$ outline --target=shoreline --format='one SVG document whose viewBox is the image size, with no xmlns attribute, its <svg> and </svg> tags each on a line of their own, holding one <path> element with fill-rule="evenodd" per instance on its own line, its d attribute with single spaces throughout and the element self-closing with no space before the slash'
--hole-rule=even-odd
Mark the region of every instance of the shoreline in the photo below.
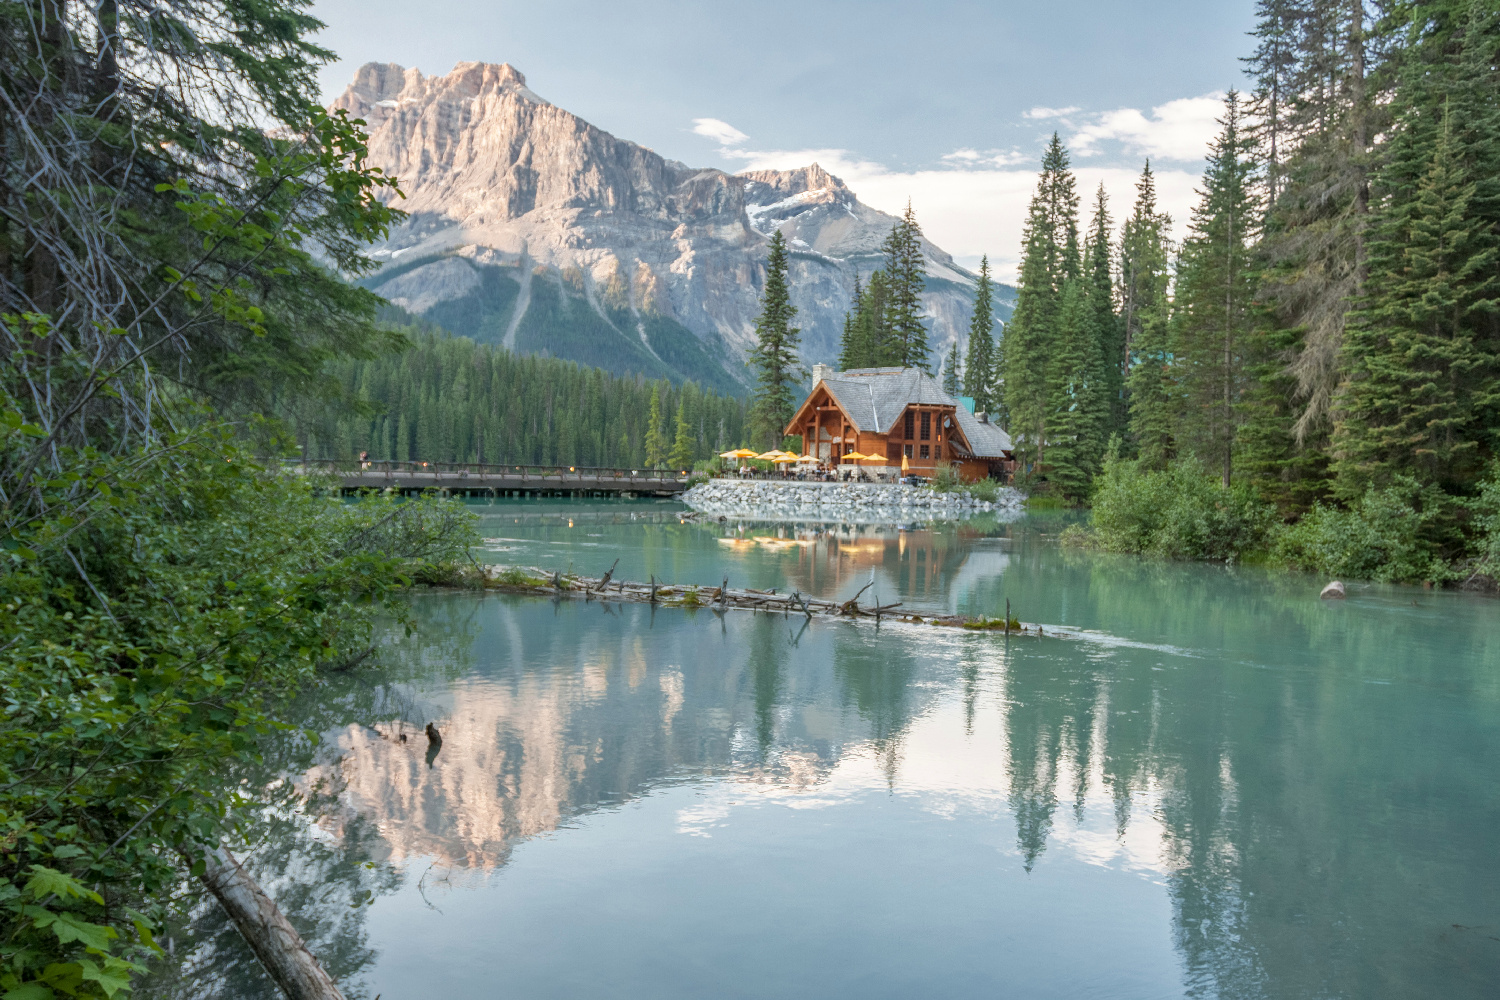
<svg viewBox="0 0 1500 1000">
<path fill-rule="evenodd" d="M 798 519 L 851 520 L 851 515 L 895 522 L 915 519 L 960 520 L 983 512 L 1022 513 L 1026 497 L 1011 487 L 1000 487 L 995 502 L 976 499 L 965 491 L 939 493 L 928 488 L 899 484 L 838 483 L 762 480 L 743 481 L 721 478 L 697 485 L 677 498 L 695 511 L 710 515 L 773 519 L 780 517 Z"/>
</svg>

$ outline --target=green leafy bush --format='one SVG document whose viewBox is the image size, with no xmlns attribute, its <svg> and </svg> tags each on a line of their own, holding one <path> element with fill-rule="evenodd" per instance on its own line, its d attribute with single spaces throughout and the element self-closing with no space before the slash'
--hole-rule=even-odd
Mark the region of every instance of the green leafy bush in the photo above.
<svg viewBox="0 0 1500 1000">
<path fill-rule="evenodd" d="M 208 424 L 115 457 L 84 449 L 59 449 L 58 471 L 37 486 L 36 515 L 13 522 L 0 540 L 0 923 L 0 993 L 15 997 L 110 996 L 125 988 L 171 906 L 183 874 L 199 874 L 199 852 L 234 837 L 255 804 L 218 786 L 224 766 L 254 757 L 286 697 L 317 680 L 322 670 L 350 665 L 369 656 L 378 619 L 404 616 L 402 594 L 416 569 L 460 563 L 476 540 L 469 511 L 455 501 L 374 496 L 348 505 L 304 478 L 267 471 L 234 444 L 229 428 Z M 0 465 L 11 467 L 41 433 L 11 398 L 0 397 Z"/>
<path fill-rule="evenodd" d="M 1149 554 L 1176 559 L 1230 561 L 1265 545 L 1276 521 L 1274 508 L 1260 500 L 1249 486 L 1237 483 L 1227 488 L 1193 459 L 1183 459 L 1165 471 L 1142 471 L 1134 461 L 1109 458 L 1095 484 L 1090 530 L 1070 532 L 1066 539 L 1075 543 L 1086 542 L 1111 551 Z"/>
<path fill-rule="evenodd" d="M 1295 524 L 1281 532 L 1272 551 L 1275 558 L 1290 567 L 1342 577 L 1392 582 L 1445 582 L 1460 575 L 1454 563 L 1467 549 L 1461 525 L 1468 518 L 1464 502 L 1447 494 L 1435 485 L 1422 485 L 1409 477 L 1403 477 L 1385 489 L 1370 488 L 1352 507 L 1342 508 L 1318 503 Z"/>
</svg>

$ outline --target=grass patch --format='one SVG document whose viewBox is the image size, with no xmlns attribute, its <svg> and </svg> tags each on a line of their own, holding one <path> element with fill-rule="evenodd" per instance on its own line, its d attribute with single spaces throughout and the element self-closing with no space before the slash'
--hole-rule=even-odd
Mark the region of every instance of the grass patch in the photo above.
<svg viewBox="0 0 1500 1000">
<path fill-rule="evenodd" d="M 1022 626 L 1019 620 L 1012 616 L 1007 624 L 1005 617 L 995 618 L 981 618 L 966 622 L 961 626 L 965 629 L 979 631 L 1005 631 L 1008 623 L 1009 631 L 1020 631 Z"/>
</svg>

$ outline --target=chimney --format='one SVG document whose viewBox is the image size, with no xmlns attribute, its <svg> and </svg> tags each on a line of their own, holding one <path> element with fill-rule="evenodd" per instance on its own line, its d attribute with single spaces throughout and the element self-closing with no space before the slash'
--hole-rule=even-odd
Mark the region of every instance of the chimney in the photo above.
<svg viewBox="0 0 1500 1000">
<path fill-rule="evenodd" d="M 813 384 L 815 385 L 823 380 L 823 379 L 834 372 L 829 365 L 819 363 L 813 365 L 812 372 Z"/>
<path fill-rule="evenodd" d="M 982 424 L 987 424 L 989 421 L 987 412 L 982 411 L 975 414 L 977 421 Z"/>
</svg>

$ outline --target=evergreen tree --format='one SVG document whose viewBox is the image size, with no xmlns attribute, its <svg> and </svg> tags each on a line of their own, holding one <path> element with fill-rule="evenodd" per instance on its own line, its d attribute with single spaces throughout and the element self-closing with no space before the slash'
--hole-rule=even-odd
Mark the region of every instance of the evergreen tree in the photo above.
<svg viewBox="0 0 1500 1000">
<path fill-rule="evenodd" d="M 925 289 L 926 271 L 921 232 L 909 203 L 901 221 L 894 226 L 882 248 L 886 255 L 886 272 L 888 291 L 885 305 L 884 340 L 880 363 L 900 367 L 915 367 L 931 375 L 931 366 L 921 298 Z"/>
<path fill-rule="evenodd" d="M 1145 352 L 1165 363 L 1159 326 L 1165 322 L 1169 307 L 1168 288 L 1170 280 L 1168 234 L 1171 223 L 1170 216 L 1157 210 L 1155 181 L 1148 160 L 1137 183 L 1137 197 L 1130 217 L 1123 224 L 1120 252 L 1120 354 L 1117 361 L 1126 390 L 1112 402 L 1111 426 L 1127 428 L 1126 445 L 1136 451 L 1143 421 L 1151 425 L 1157 433 L 1170 432 L 1170 414 L 1158 414 L 1149 409 L 1162 401 L 1154 392 L 1149 400 L 1138 404 L 1131 398 L 1135 383 L 1134 368 L 1143 355 L 1142 341 L 1146 337 Z M 1158 438 L 1151 447 L 1154 455 L 1160 452 L 1165 443 Z M 1155 378 L 1155 371 L 1141 375 L 1149 382 Z"/>
<path fill-rule="evenodd" d="M 1493 215 L 1475 209 L 1480 182 L 1466 153 L 1482 148 L 1493 154 L 1500 139 L 1500 118 L 1492 101 L 1488 106 L 1463 109 L 1478 118 L 1461 119 L 1476 141 L 1465 145 L 1455 138 L 1453 106 L 1446 103 L 1425 170 L 1414 189 L 1394 186 L 1379 204 L 1371 243 L 1370 280 L 1360 308 L 1352 317 L 1344 347 L 1344 363 L 1349 375 L 1339 401 L 1340 421 L 1335 435 L 1337 486 L 1342 496 L 1359 497 L 1368 485 L 1385 486 L 1404 473 L 1456 493 L 1470 491 L 1495 447 L 1500 417 L 1500 245 Z M 1409 127 L 1398 141 L 1409 147 L 1421 147 L 1424 136 Z"/>
<path fill-rule="evenodd" d="M 950 350 L 944 362 L 942 384 L 944 391 L 953 396 L 958 396 L 961 392 L 961 374 L 959 370 L 959 360 L 957 339 L 950 344 Z"/>
<path fill-rule="evenodd" d="M 667 461 L 671 467 L 681 470 L 689 469 L 694 461 L 695 441 L 692 426 L 688 417 L 687 400 L 688 394 L 685 390 L 680 398 L 676 415 L 676 427 L 674 441 Z"/>
<path fill-rule="evenodd" d="M 886 306 L 889 296 L 889 283 L 886 272 L 882 269 L 876 269 L 871 275 L 860 302 L 859 311 L 855 319 L 855 340 L 859 348 L 857 368 L 878 367 L 894 363 L 887 354 L 891 340 L 886 323 L 887 310 Z"/>
<path fill-rule="evenodd" d="M 1177 436 L 1180 446 L 1197 455 L 1207 468 L 1218 470 L 1226 487 L 1230 484 L 1242 396 L 1245 388 L 1244 346 L 1254 288 L 1248 258 L 1258 212 L 1251 185 L 1253 164 L 1247 155 L 1249 143 L 1242 130 L 1242 112 L 1237 92 L 1229 91 L 1219 134 L 1212 147 L 1180 262 L 1174 308 L 1174 358 L 1183 405 Z"/>
<path fill-rule="evenodd" d="M 1004 402 L 1016 455 L 1024 465 L 1042 469 L 1048 440 L 1047 422 L 1054 406 L 1051 396 L 1059 377 L 1058 367 L 1050 362 L 1059 338 L 1063 288 L 1067 278 L 1077 276 L 1081 267 L 1078 251 L 1078 198 L 1066 151 L 1055 133 L 1044 156 L 1037 187 L 1030 204 L 1024 235 L 1019 294 L 1014 315 L 1004 334 Z"/>
<path fill-rule="evenodd" d="M 872 350 L 870 339 L 870 327 L 866 319 L 865 294 L 856 271 L 851 309 L 845 314 L 838 368 L 842 371 L 867 367 Z"/>
<path fill-rule="evenodd" d="M 758 383 L 752 414 L 754 439 L 772 449 L 781 443 L 783 429 L 793 414 L 795 407 L 794 391 L 805 375 L 799 360 L 800 329 L 790 324 L 798 309 L 791 304 L 787 280 L 788 267 L 784 235 L 777 229 L 770 241 L 761 314 L 757 322 L 757 343 L 750 353 L 750 360 L 756 371 Z"/>
<path fill-rule="evenodd" d="M 976 290 L 974 310 L 970 325 L 967 356 L 964 368 L 964 393 L 974 398 L 976 411 L 994 414 L 995 350 L 993 335 L 993 286 L 986 254 L 982 259 Z"/>
<path fill-rule="evenodd" d="M 1127 380 L 1130 410 L 1130 433 L 1143 469 L 1164 469 L 1176 453 L 1175 426 L 1180 408 L 1174 368 L 1169 317 L 1165 309 L 1147 315 L 1135 341 L 1132 354 L 1134 362 Z"/>
</svg>

